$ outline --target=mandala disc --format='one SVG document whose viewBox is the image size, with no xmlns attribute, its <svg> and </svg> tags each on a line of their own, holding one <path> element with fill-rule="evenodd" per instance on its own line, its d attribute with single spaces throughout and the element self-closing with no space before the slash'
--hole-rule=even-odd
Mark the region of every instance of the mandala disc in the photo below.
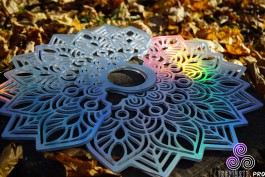
<svg viewBox="0 0 265 177">
<path fill-rule="evenodd" d="M 234 145 L 238 143 L 234 127 L 248 124 L 242 114 L 259 108 L 263 105 L 245 91 L 249 84 L 240 79 L 245 67 L 226 62 L 222 58 L 221 54 L 211 52 L 206 43 L 192 40 L 188 41 L 183 40 L 181 36 L 163 36 L 152 38 L 144 32 L 133 27 L 121 28 L 104 25 L 90 31 L 85 30 L 73 35 L 54 35 L 49 44 L 37 46 L 35 52 L 14 57 L 13 61 L 15 69 L 4 74 L 8 80 L 0 86 L 1 113 L 12 116 L 1 137 L 11 139 L 36 139 L 36 149 L 41 151 L 56 150 L 85 144 L 90 152 L 103 164 L 115 172 L 119 172 L 131 166 L 144 170 L 147 174 L 167 177 L 182 158 L 198 161 L 202 159 L 204 149 L 221 150 L 232 150 Z M 135 60 L 141 61 L 136 65 Z"/>
</svg>

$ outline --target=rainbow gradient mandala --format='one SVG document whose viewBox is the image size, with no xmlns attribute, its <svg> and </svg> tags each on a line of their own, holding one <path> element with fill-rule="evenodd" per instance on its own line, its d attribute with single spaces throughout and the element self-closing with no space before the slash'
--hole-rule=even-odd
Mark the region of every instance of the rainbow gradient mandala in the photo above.
<svg viewBox="0 0 265 177">
<path fill-rule="evenodd" d="M 223 150 L 232 150 L 234 145 L 238 143 L 234 127 L 248 124 L 242 114 L 259 108 L 263 105 L 244 90 L 250 85 L 240 78 L 246 68 L 223 61 L 221 54 L 212 53 L 205 42 L 192 41 L 185 41 L 179 36 L 163 36 L 152 38 L 144 32 L 133 27 L 121 28 L 104 25 L 91 31 L 84 30 L 74 35 L 54 35 L 49 44 L 37 46 L 35 52 L 14 57 L 12 62 L 16 68 L 4 74 L 8 80 L 0 86 L 1 113 L 11 117 L 2 135 L 3 138 L 19 140 L 25 140 L 32 139 L 36 141 L 36 149 L 42 151 L 56 150 L 85 144 L 90 152 L 103 164 L 115 172 L 119 172 L 131 166 L 141 169 L 150 175 L 168 177 L 181 158 L 198 161 L 202 159 L 204 149 Z M 123 72 L 136 73 L 143 78 L 143 82 L 135 85 L 118 85 L 109 79 L 110 73 Z M 129 62 L 133 58 L 139 58 L 144 64 L 140 65 Z"/>
</svg>

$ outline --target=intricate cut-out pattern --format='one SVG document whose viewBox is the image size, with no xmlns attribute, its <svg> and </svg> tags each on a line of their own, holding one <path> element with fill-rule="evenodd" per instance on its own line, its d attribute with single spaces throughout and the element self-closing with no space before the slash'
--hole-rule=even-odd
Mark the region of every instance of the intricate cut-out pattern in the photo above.
<svg viewBox="0 0 265 177">
<path fill-rule="evenodd" d="M 49 45 L 36 46 L 36 52 L 28 54 L 17 56 L 13 58 L 15 69 L 4 74 L 9 80 L 0 86 L 1 91 L 0 98 L 4 103 L 0 111 L 4 114 L 11 115 L 11 119 L 4 131 L 2 136 L 6 138 L 21 139 L 36 139 L 36 146 L 38 150 L 53 150 L 81 145 L 87 143 L 95 134 L 104 119 L 110 116 L 111 112 L 111 103 L 106 100 L 107 93 L 106 90 L 111 86 L 111 82 L 106 82 L 108 71 L 120 66 L 124 66 L 130 58 L 137 56 L 145 50 L 150 37 L 145 33 L 132 27 L 121 29 L 111 26 L 105 25 L 92 31 L 82 31 L 75 35 L 54 35 Z"/>
<path fill-rule="evenodd" d="M 205 149 L 231 150 L 238 141 L 233 127 L 248 123 L 242 114 L 261 107 L 261 103 L 244 91 L 250 85 L 239 78 L 246 68 L 222 61 L 222 55 L 210 52 L 207 43 L 183 40 L 180 36 L 167 36 L 153 38 L 150 42 L 150 37 L 145 33 L 132 27 L 122 29 L 105 25 L 90 31 L 82 31 L 75 35 L 54 35 L 49 44 L 38 46 L 36 52 L 14 57 L 13 61 L 15 69 L 4 74 L 9 79 L 0 86 L 0 98 L 3 103 L 0 112 L 12 116 L 2 136 L 6 138 L 19 139 L 36 139 L 36 146 L 38 150 L 53 150 L 85 144 L 91 153 L 106 166 L 116 172 L 120 172 L 130 166 L 139 168 L 153 175 L 168 176 L 181 158 L 200 161 Z M 116 85 L 108 80 L 108 74 L 116 70 L 129 70 L 142 75 L 145 81 L 138 85 L 130 87 Z M 127 62 L 135 57 L 143 60 L 143 65 L 131 64 Z"/>
<path fill-rule="evenodd" d="M 229 63 L 223 61 L 221 54 L 211 53 L 205 43 L 192 41 L 185 41 L 179 36 L 169 36 L 167 37 L 159 37 L 153 38 L 149 46 L 147 54 L 143 54 L 144 66 L 152 69 L 156 75 L 156 85 L 150 89 L 134 94 L 128 93 L 119 103 L 112 107 L 112 115 L 104 120 L 99 130 L 87 146 L 88 148 L 101 162 L 114 171 L 119 172 L 130 166 L 133 166 L 141 169 L 152 175 L 164 176 L 168 176 L 181 158 L 193 160 L 201 160 L 205 149 L 231 150 L 238 141 L 233 127 L 246 124 L 247 122 L 243 116 L 244 112 L 256 109 L 262 105 L 244 91 L 249 84 L 239 79 L 245 68 L 240 66 Z"/>
</svg>

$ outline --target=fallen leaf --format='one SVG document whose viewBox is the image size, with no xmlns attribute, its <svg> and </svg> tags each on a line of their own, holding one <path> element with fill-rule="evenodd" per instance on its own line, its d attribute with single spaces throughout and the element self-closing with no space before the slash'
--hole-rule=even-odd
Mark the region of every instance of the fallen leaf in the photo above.
<svg viewBox="0 0 265 177">
<path fill-rule="evenodd" d="M 218 32 L 218 28 L 215 24 L 211 24 L 213 25 L 210 25 L 206 27 L 200 29 L 196 32 L 196 36 L 199 38 L 204 39 L 211 40 L 215 41 L 218 40 L 217 34 Z"/>
<path fill-rule="evenodd" d="M 250 81 L 258 93 L 265 99 L 265 78 L 264 74 L 261 73 L 258 64 L 257 59 L 251 56 L 248 56 L 244 58 L 247 64 L 247 72 L 249 75 Z"/>
<path fill-rule="evenodd" d="M 218 41 L 205 40 L 201 39 L 194 38 L 194 40 L 197 40 L 201 42 L 205 42 L 207 43 L 209 48 L 211 52 L 220 53 L 226 52 L 225 51 L 225 50 L 218 42 Z"/>
<path fill-rule="evenodd" d="M 173 7 L 178 4 L 178 0 L 159 0 L 158 2 L 154 4 L 154 8 L 157 9 L 167 9 L 165 8 Z"/>
<path fill-rule="evenodd" d="M 195 34 L 196 34 L 199 29 L 196 25 L 196 23 L 194 22 L 190 22 L 188 23 L 187 23 L 190 28 L 192 29 L 194 35 Z"/>
<path fill-rule="evenodd" d="M 248 57 L 244 57 L 244 59 L 247 65 L 248 65 L 252 64 L 257 63 L 257 59 L 251 56 L 246 56 Z"/>
<path fill-rule="evenodd" d="M 0 176 L 2 177 L 6 177 L 12 170 L 18 162 L 18 160 L 23 158 L 23 150 L 21 145 L 17 146 L 13 143 L 10 144 L 4 148 L 0 156 Z"/>
<path fill-rule="evenodd" d="M 129 12 L 134 12 L 144 14 L 145 11 L 145 7 L 142 5 L 141 5 L 134 1 L 129 1 L 128 8 Z"/>
<path fill-rule="evenodd" d="M 76 31 L 79 31 L 85 29 L 86 24 L 81 24 L 77 17 L 78 16 L 75 16 L 70 25 L 70 26 L 74 27 Z"/>
<path fill-rule="evenodd" d="M 2 60 L 0 62 L 0 72 L 3 72 L 8 70 L 12 68 L 12 65 L 11 64 L 13 56 L 15 56 L 18 50 L 18 47 L 14 46 L 16 47 L 14 47 L 11 49 L 9 49 L 7 56 Z"/>
<path fill-rule="evenodd" d="M 145 24 L 144 23 L 144 22 L 140 20 L 136 20 L 138 21 L 135 21 L 132 23 L 130 25 L 135 27 L 144 31 L 150 35 L 152 36 L 152 32 L 150 28 L 148 28 L 150 27 Z"/>
<path fill-rule="evenodd" d="M 33 41 L 28 42 L 26 45 L 26 49 L 25 47 L 24 53 L 26 53 L 33 52 L 35 48 L 35 42 Z"/>
<path fill-rule="evenodd" d="M 192 32 L 193 32 L 191 27 L 187 24 L 186 23 L 182 23 L 181 26 L 181 30 L 180 35 L 185 39 L 189 39 L 193 38 L 193 36 Z"/>
<path fill-rule="evenodd" d="M 2 9 L 6 14 L 11 15 L 15 13 L 19 12 L 19 7 L 18 3 L 14 0 L 2 0 L 1 2 L 0 0 L 0 4 L 2 8 Z"/>
<path fill-rule="evenodd" d="M 231 62 L 237 65 L 243 66 L 243 64 L 240 60 L 234 59 L 230 59 L 229 62 Z"/>
<path fill-rule="evenodd" d="M 72 148 L 64 150 L 63 149 L 63 153 L 64 153 L 72 157 L 83 157 L 85 156 L 88 160 L 92 160 L 92 158 L 91 154 L 87 151 L 83 149 L 77 148 Z"/>
<path fill-rule="evenodd" d="M 234 55 L 246 55 L 250 54 L 250 49 L 243 44 L 245 43 L 235 43 L 231 45 L 227 44 L 225 45 L 227 50 L 227 52 L 228 52 Z"/>
<path fill-rule="evenodd" d="M 190 2 L 192 6 L 191 7 L 192 10 L 197 11 L 201 10 L 209 8 L 208 7 L 208 0 L 199 0 L 201 1 L 195 0 L 191 0 L 191 2 Z"/>
<path fill-rule="evenodd" d="M 66 25 L 71 25 L 71 24 L 77 13 L 77 11 L 73 10 L 68 12 L 55 13 L 55 12 L 51 14 L 50 13 L 48 17 L 51 19 L 51 20 L 59 22 L 59 24 Z"/>
<path fill-rule="evenodd" d="M 173 7 L 169 8 L 169 13 L 168 11 L 169 15 L 168 13 L 169 24 L 173 24 L 182 22 L 183 20 L 184 22 L 185 12 L 184 7 L 182 6 L 178 7 L 177 9 L 177 7 Z"/>
<path fill-rule="evenodd" d="M 130 19 L 130 15 L 131 16 L 126 4 L 123 2 L 120 4 L 119 10 L 118 17 L 122 20 Z"/>
<path fill-rule="evenodd" d="M 0 37 L 0 52 L 1 50 L 0 54 L 0 58 L 2 58 L 6 56 L 8 52 L 9 48 L 8 50 L 8 45 L 9 43 L 6 39 L 1 36 Z"/>
<path fill-rule="evenodd" d="M 54 154 L 52 153 L 45 153 L 44 156 L 45 158 L 52 159 L 58 161 L 64 165 L 65 169 L 66 169 L 67 177 L 79 177 L 84 176 L 88 177 L 93 176 L 107 175 L 115 177 L 121 177 L 121 175 L 120 174 L 116 174 L 108 169 L 106 169 L 98 165 L 96 160 L 92 158 L 92 156 L 86 151 L 82 149 L 76 148 L 71 148 Z"/>
</svg>

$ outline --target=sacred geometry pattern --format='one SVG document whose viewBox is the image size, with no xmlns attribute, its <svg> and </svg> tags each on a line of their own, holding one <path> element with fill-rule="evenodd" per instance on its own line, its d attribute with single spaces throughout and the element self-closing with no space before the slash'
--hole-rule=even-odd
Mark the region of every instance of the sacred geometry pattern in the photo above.
<svg viewBox="0 0 265 177">
<path fill-rule="evenodd" d="M 70 35 L 54 35 L 50 43 L 46 45 L 37 46 L 34 53 L 17 56 L 13 58 L 15 69 L 4 74 L 9 80 L 2 84 L 0 88 L 1 99 L 4 103 L 0 111 L 3 114 L 11 115 L 11 119 L 5 129 L 2 135 L 4 138 L 23 139 L 36 139 L 36 144 L 37 150 L 54 150 L 63 148 L 72 147 L 86 143 L 92 138 L 104 119 L 110 116 L 112 106 L 110 102 L 106 101 L 107 89 L 119 90 L 120 87 L 113 85 L 107 78 L 108 72 L 120 66 L 131 66 L 125 61 L 146 51 L 147 44 L 150 39 L 149 35 L 140 30 L 130 27 L 123 29 L 107 26 L 103 26 L 93 31 L 84 30 L 74 36 Z M 147 82 L 145 86 L 150 87 Z M 146 72 L 150 71 L 147 67 Z"/>
<path fill-rule="evenodd" d="M 259 108 L 263 105 L 244 90 L 250 85 L 240 78 L 246 68 L 223 61 L 221 54 L 212 53 L 205 42 L 191 41 L 185 41 L 179 36 L 166 36 L 156 37 L 152 39 L 144 32 L 131 27 L 121 29 L 105 25 L 90 31 L 83 30 L 75 35 L 54 35 L 49 45 L 37 46 L 36 52 L 18 56 L 13 58 L 15 69 L 10 71 L 5 74 L 8 80 L 0 86 L 0 98 L 3 102 L 0 113 L 12 116 L 2 136 L 10 139 L 35 139 L 37 150 L 54 150 L 86 144 L 89 151 L 103 164 L 115 172 L 119 172 L 131 166 L 141 169 L 153 176 L 168 177 L 181 158 L 198 161 L 202 159 L 204 149 L 225 150 L 231 150 L 238 142 L 234 128 L 248 123 L 242 114 Z M 110 79 L 110 74 L 116 72 L 139 74 L 144 81 L 133 85 L 120 85 Z M 129 61 L 134 59 L 143 60 L 143 65 L 133 64 Z"/>
</svg>

